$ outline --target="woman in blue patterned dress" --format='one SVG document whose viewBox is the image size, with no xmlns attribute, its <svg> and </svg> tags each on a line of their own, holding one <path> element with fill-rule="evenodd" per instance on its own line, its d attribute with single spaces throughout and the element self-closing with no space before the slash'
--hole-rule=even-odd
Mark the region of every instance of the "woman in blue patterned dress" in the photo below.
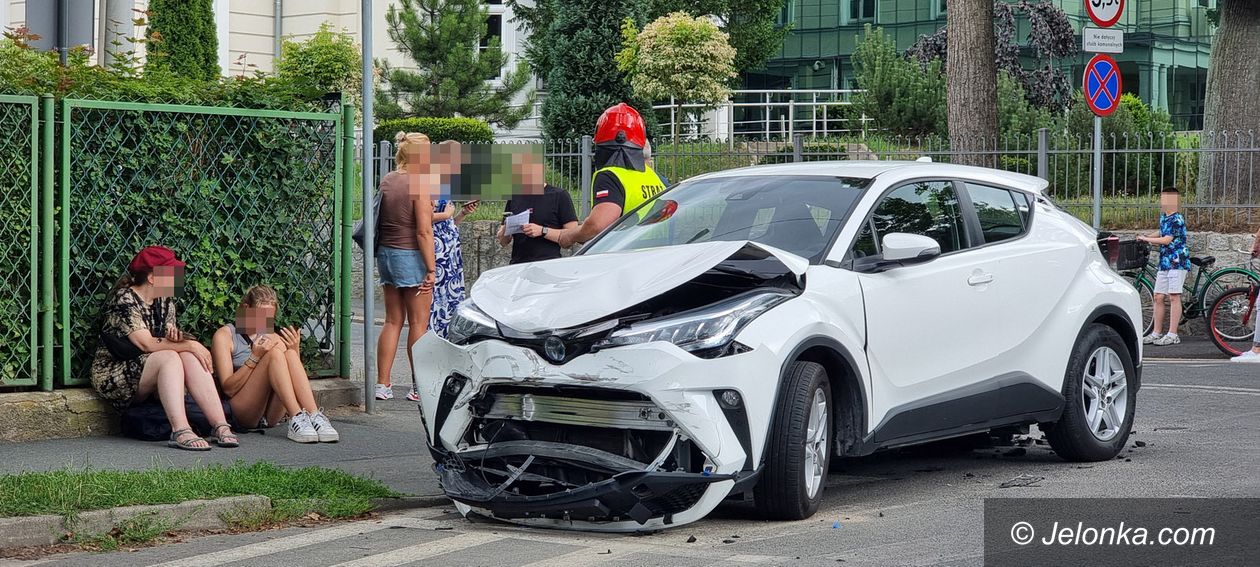
<svg viewBox="0 0 1260 567">
<path fill-rule="evenodd" d="M 435 212 L 433 216 L 433 225 L 436 267 L 432 309 L 430 316 L 430 329 L 446 338 L 449 322 L 456 309 L 465 297 L 462 254 L 460 248 L 460 239 L 457 223 L 477 209 L 477 201 L 469 202 L 457 210 L 451 201 L 444 199 L 435 202 Z M 413 388 L 406 398 L 411 401 L 420 401 L 413 383 Z"/>
</svg>

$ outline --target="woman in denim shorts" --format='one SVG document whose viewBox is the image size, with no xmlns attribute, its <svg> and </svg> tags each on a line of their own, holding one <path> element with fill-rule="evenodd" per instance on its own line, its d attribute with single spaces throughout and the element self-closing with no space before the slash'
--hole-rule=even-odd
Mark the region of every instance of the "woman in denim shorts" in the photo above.
<svg viewBox="0 0 1260 567">
<path fill-rule="evenodd" d="M 430 174 L 430 141 L 424 134 L 399 132 L 396 137 L 395 171 L 388 173 L 380 182 L 381 203 L 377 228 L 379 240 L 375 255 L 386 307 L 386 320 L 378 341 L 376 400 L 393 399 L 391 374 L 404 321 L 408 326 L 407 354 L 410 362 L 412 347 L 427 330 L 431 310 L 435 263 L 432 196 L 433 190 Z"/>
</svg>

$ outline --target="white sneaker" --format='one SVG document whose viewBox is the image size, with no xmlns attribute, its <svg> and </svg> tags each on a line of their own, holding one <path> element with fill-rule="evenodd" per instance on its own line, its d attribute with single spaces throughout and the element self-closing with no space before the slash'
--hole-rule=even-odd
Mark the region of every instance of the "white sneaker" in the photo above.
<svg viewBox="0 0 1260 567">
<path fill-rule="evenodd" d="M 392 387 L 392 385 L 384 385 L 379 383 L 376 385 L 375 398 L 378 400 L 390 400 L 394 398 Z"/>
<path fill-rule="evenodd" d="M 1142 343 L 1145 345 L 1149 345 L 1154 343 L 1162 337 L 1163 335 L 1156 333 L 1152 333 L 1143 338 Z"/>
<path fill-rule="evenodd" d="M 310 421 L 314 429 L 317 433 L 318 441 L 322 443 L 334 443 L 339 441 L 339 434 L 321 410 L 310 416 Z"/>
<path fill-rule="evenodd" d="M 1175 334 L 1169 333 L 1156 340 L 1152 343 L 1155 346 L 1166 346 L 1178 344 L 1181 342 L 1179 336 Z"/>
<path fill-rule="evenodd" d="M 288 434 L 288 438 L 296 442 L 303 443 L 315 443 L 319 442 L 319 435 L 312 423 L 310 415 L 306 411 L 302 411 L 290 419 Z"/>
<path fill-rule="evenodd" d="M 421 401 L 420 396 L 418 392 L 415 388 L 412 388 L 405 398 L 409 401 L 416 402 Z"/>
<path fill-rule="evenodd" d="M 1248 350 L 1240 355 L 1230 359 L 1231 362 L 1240 363 L 1260 363 L 1260 354 L 1258 354 L 1253 350 Z"/>
</svg>

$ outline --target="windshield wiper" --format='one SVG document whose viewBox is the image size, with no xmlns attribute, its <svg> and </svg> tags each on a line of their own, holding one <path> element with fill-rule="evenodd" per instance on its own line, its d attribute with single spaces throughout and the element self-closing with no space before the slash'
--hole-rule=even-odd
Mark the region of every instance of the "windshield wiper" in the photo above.
<svg viewBox="0 0 1260 567">
<path fill-rule="evenodd" d="M 694 242 L 700 238 L 708 234 L 711 231 L 707 228 L 700 231 L 692 237 L 683 244 L 689 244 Z"/>
</svg>

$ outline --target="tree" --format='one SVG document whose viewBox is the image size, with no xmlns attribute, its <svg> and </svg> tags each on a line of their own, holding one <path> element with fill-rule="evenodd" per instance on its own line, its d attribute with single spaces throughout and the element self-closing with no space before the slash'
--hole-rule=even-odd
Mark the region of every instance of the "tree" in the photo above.
<svg viewBox="0 0 1260 567">
<path fill-rule="evenodd" d="M 685 103 L 696 103 L 714 106 L 730 97 L 729 81 L 737 75 L 734 69 L 735 50 L 730 44 L 728 35 L 709 19 L 702 17 L 693 17 L 683 12 L 674 12 L 651 22 L 640 32 L 629 17 L 622 24 L 622 51 L 617 55 L 618 69 L 627 74 L 635 96 L 650 101 L 672 99 L 678 106 L 677 118 L 673 122 L 673 142 L 678 144 L 679 124 L 685 115 L 682 108 Z"/>
<path fill-rule="evenodd" d="M 217 57 L 218 48 L 216 28 L 211 0 L 150 0 L 148 7 L 149 17 L 146 35 L 147 56 L 146 71 L 168 72 L 178 76 L 207 81 L 218 80 L 220 73 Z"/>
<path fill-rule="evenodd" d="M 991 0 L 954 0 L 949 6 L 947 26 L 948 32 L 948 47 L 946 73 L 948 127 L 951 151 L 960 153 L 953 160 L 959 163 L 994 166 L 992 158 L 975 152 L 991 151 L 998 135 L 997 102 L 997 72 L 995 60 L 995 41 L 993 21 L 994 7 Z"/>
<path fill-rule="evenodd" d="M 877 127 L 902 135 L 932 135 L 946 133 L 946 92 L 944 75 L 940 71 L 940 60 L 932 61 L 925 70 L 914 62 L 898 55 L 894 40 L 880 28 L 873 29 L 868 24 L 857 41 L 857 47 L 852 57 L 857 85 L 861 92 L 855 96 L 854 104 L 858 113 L 871 119 Z"/>
<path fill-rule="evenodd" d="M 1260 62 L 1256 58 L 1256 46 L 1260 44 L 1260 4 L 1251 0 L 1219 0 L 1219 26 L 1210 58 L 1205 100 L 1203 145 L 1206 149 L 1255 148 L 1255 135 L 1260 132 L 1260 84 Z M 1199 198 L 1214 197 L 1218 204 L 1242 204 L 1256 193 L 1250 187 L 1250 180 L 1260 178 L 1260 164 L 1234 152 L 1208 154 L 1200 163 Z"/>
<path fill-rule="evenodd" d="M 317 33 L 301 42 L 286 39 L 282 45 L 281 56 L 276 64 L 276 77 L 287 80 L 296 87 L 305 91 L 311 96 L 319 96 L 331 92 L 344 93 L 353 98 L 359 95 L 362 85 L 360 49 L 348 34 L 333 31 L 330 24 L 324 22 Z"/>
<path fill-rule="evenodd" d="M 521 62 L 511 71 L 506 70 L 507 59 L 497 38 L 488 37 L 486 8 L 481 0 L 401 0 L 401 6 L 391 5 L 386 15 L 389 36 L 399 51 L 416 63 L 417 71 L 394 68 L 385 62 L 377 62 L 389 90 L 382 89 L 377 101 L 382 119 L 406 116 L 442 117 L 473 117 L 507 128 L 512 128 L 532 112 L 535 95 L 529 91 L 524 105 L 514 105 L 514 99 L 527 88 L 531 78 L 528 67 Z M 499 87 L 490 83 L 496 79 L 500 80 Z"/>
<path fill-rule="evenodd" d="M 646 15 L 650 20 L 678 11 L 697 16 L 712 16 L 722 31 L 728 34 L 730 43 L 736 50 L 734 65 L 738 72 L 758 69 L 781 49 L 790 27 L 777 25 L 776 20 L 786 0 L 646 0 L 648 4 Z M 526 57 L 537 74 L 546 77 L 551 68 L 551 44 L 547 33 L 556 13 L 556 6 L 565 0 L 536 0 L 532 6 L 526 6 L 518 0 L 507 0 L 507 4 L 512 7 L 518 21 L 522 23 L 529 36 L 525 49 Z"/>
<path fill-rule="evenodd" d="M 547 95 L 541 108 L 545 134 L 554 139 L 575 138 L 593 133 L 597 118 L 607 108 L 622 101 L 638 108 L 651 130 L 656 119 L 650 108 L 635 97 L 627 79 L 617 68 L 616 56 L 621 49 L 620 24 L 629 17 L 638 25 L 645 23 L 648 5 L 646 0 L 540 0 L 535 15 L 547 15 L 538 25 L 546 25 L 530 41 L 532 50 L 541 56 L 530 61 L 546 78 Z"/>
<path fill-rule="evenodd" d="M 994 3 L 995 60 L 998 69 L 1007 73 L 1020 82 L 1029 101 L 1040 107 L 1052 110 L 1064 110 L 1072 100 L 1073 84 L 1058 62 L 1078 53 L 1077 40 L 1070 21 L 1061 8 L 1049 2 L 1032 2 L 1027 0 L 1011 3 L 999 0 Z M 925 67 L 932 59 L 947 59 L 948 27 L 930 36 L 921 36 L 906 52 L 907 57 L 915 58 Z M 1025 70 L 1020 60 L 1021 44 L 1017 34 L 1016 13 L 1023 13 L 1029 20 L 1030 30 L 1026 42 L 1035 61 L 1033 70 Z"/>
</svg>

